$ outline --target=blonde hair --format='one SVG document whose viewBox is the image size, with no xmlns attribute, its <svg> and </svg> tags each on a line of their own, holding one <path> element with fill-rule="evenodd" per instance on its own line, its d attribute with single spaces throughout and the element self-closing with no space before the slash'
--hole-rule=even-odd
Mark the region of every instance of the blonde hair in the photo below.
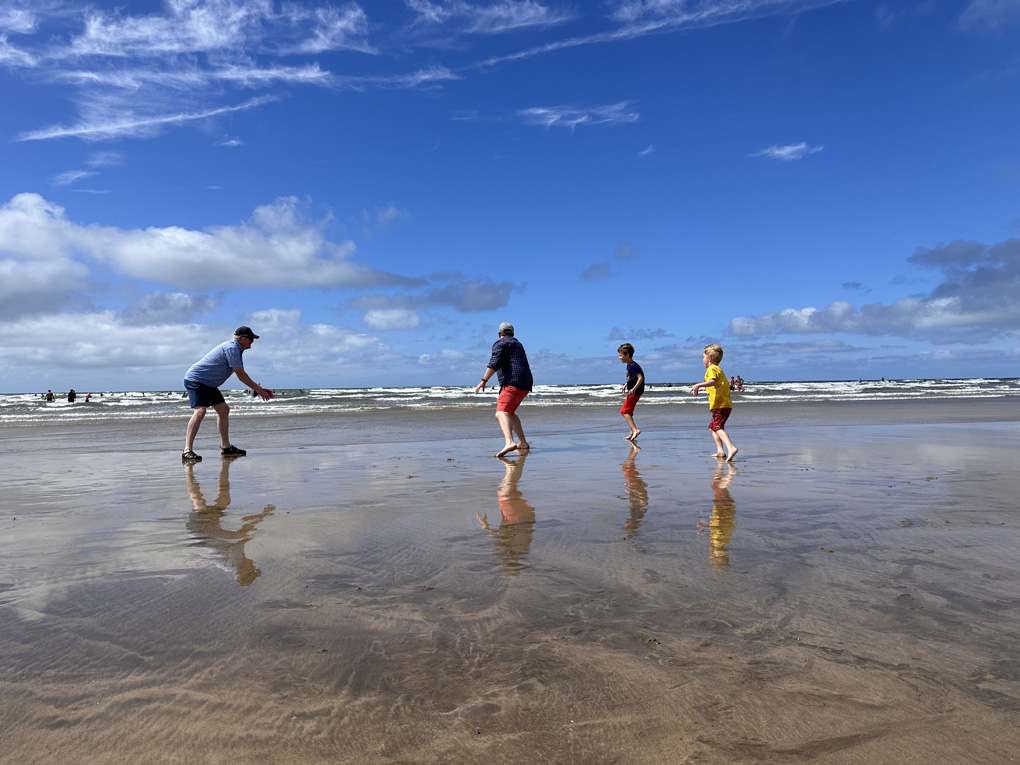
<svg viewBox="0 0 1020 765">
<path fill-rule="evenodd" d="M 633 346 L 629 343 L 625 343 L 618 347 L 618 354 L 624 354 L 629 356 L 633 358 L 635 350 Z"/>
<path fill-rule="evenodd" d="M 717 344 L 712 344 L 705 347 L 703 352 L 715 365 L 723 359 L 723 348 Z"/>
</svg>

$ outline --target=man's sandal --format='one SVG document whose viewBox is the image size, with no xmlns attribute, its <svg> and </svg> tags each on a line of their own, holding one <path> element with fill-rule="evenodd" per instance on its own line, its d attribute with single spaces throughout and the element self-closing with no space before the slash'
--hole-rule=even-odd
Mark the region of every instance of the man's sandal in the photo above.
<svg viewBox="0 0 1020 765">
<path fill-rule="evenodd" d="M 202 461 L 202 457 L 196 453 L 192 450 L 187 450 L 182 453 L 182 462 L 198 462 Z"/>
<path fill-rule="evenodd" d="M 246 451 L 242 449 L 237 448 L 236 446 L 231 445 L 221 449 L 221 456 L 226 457 L 238 457 L 246 455 Z"/>
</svg>

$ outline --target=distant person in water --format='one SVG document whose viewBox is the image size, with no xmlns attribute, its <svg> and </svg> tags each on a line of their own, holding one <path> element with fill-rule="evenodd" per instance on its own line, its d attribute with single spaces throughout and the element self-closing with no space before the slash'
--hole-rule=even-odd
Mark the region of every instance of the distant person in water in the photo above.
<svg viewBox="0 0 1020 765">
<path fill-rule="evenodd" d="M 85 400 L 86 403 L 89 403 L 91 400 L 92 396 L 91 392 L 87 393 Z"/>
<path fill-rule="evenodd" d="M 70 403 L 75 403 L 77 395 L 75 389 L 71 388 L 67 395 L 67 401 Z"/>
<path fill-rule="evenodd" d="M 704 381 L 693 385 L 690 389 L 691 394 L 695 396 L 704 388 L 708 391 L 710 409 L 712 416 L 709 428 L 716 445 L 716 452 L 712 455 L 731 462 L 739 450 L 733 444 L 725 430 L 724 426 L 732 410 L 732 405 L 729 384 L 724 372 L 718 365 L 723 357 L 723 350 L 721 346 L 715 344 L 705 347 L 703 353 L 703 363 L 706 369 Z"/>
<path fill-rule="evenodd" d="M 48 390 L 46 394 L 45 395 L 45 401 L 50 402 L 54 401 L 54 395 L 52 392 L 52 390 Z"/>
<path fill-rule="evenodd" d="M 491 356 L 480 382 L 475 388 L 475 393 L 484 390 L 489 379 L 496 374 L 501 387 L 495 415 L 505 439 L 505 445 L 495 456 L 500 457 L 512 451 L 526 451 L 531 448 L 525 437 L 520 419 L 516 414 L 517 408 L 533 387 L 533 378 L 523 345 L 514 336 L 514 325 L 504 321 L 498 328 L 498 340 L 493 344 Z"/>
<path fill-rule="evenodd" d="M 217 415 L 217 423 L 221 446 L 221 457 L 243 457 L 247 451 L 233 446 L 229 439 L 229 408 L 218 388 L 233 374 L 265 401 L 272 399 L 275 394 L 273 390 L 261 386 L 252 380 L 243 368 L 242 355 L 259 336 L 254 334 L 249 327 L 243 326 L 236 329 L 233 338 L 212 349 L 207 355 L 188 370 L 184 381 L 193 411 L 187 427 L 185 449 L 181 457 L 183 462 L 198 462 L 203 458 L 193 451 L 194 441 L 208 407 L 212 407 Z"/>
<path fill-rule="evenodd" d="M 618 357 L 622 364 L 626 364 L 626 379 L 621 391 L 626 394 L 620 412 L 629 426 L 630 434 L 624 438 L 633 443 L 641 432 L 636 426 L 633 416 L 637 402 L 644 393 L 645 379 L 642 369 L 638 363 L 633 360 L 634 348 L 631 344 L 625 343 L 618 347 Z"/>
<path fill-rule="evenodd" d="M 737 391 L 742 392 L 744 389 L 744 382 L 742 376 L 736 375 L 736 386 Z"/>
</svg>

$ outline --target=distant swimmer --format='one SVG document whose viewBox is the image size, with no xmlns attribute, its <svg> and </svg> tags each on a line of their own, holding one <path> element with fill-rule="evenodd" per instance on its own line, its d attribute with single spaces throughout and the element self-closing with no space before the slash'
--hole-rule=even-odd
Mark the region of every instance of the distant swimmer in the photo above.
<svg viewBox="0 0 1020 765">
<path fill-rule="evenodd" d="M 474 389 L 476 394 L 484 389 L 489 379 L 496 373 L 501 387 L 495 415 L 505 439 L 505 445 L 495 456 L 500 457 L 512 451 L 526 451 L 531 448 L 525 437 L 520 420 L 516 413 L 517 408 L 533 387 L 533 377 L 523 345 L 514 336 L 514 325 L 504 321 L 498 328 L 498 340 L 493 344 L 491 356 L 480 382 Z M 514 441 L 515 434 L 519 440 Z"/>
<path fill-rule="evenodd" d="M 48 402 L 53 402 L 54 400 L 54 395 L 52 392 L 52 390 L 48 390 L 46 394 L 45 395 L 45 400 Z"/>
<path fill-rule="evenodd" d="M 67 401 L 70 403 L 74 403 L 76 400 L 76 396 L 77 396 L 76 392 L 73 388 L 68 391 L 67 397 Z"/>
<path fill-rule="evenodd" d="M 706 369 L 704 381 L 691 386 L 690 391 L 695 397 L 703 388 L 708 391 L 710 409 L 712 416 L 709 428 L 716 445 L 716 451 L 712 456 L 732 461 L 738 451 L 730 439 L 724 428 L 732 410 L 732 405 L 729 384 L 724 372 L 718 365 L 723 357 L 723 350 L 721 346 L 714 344 L 705 347 L 703 354 L 703 363 Z"/>
<path fill-rule="evenodd" d="M 233 338 L 212 349 L 207 355 L 188 370 L 184 381 L 193 411 L 187 427 L 185 449 L 181 456 L 183 462 L 198 462 L 203 458 L 193 451 L 194 441 L 208 407 L 212 407 L 217 415 L 217 423 L 221 446 L 221 457 L 244 457 L 246 451 L 233 446 L 229 439 L 229 408 L 218 388 L 233 374 L 264 400 L 271 400 L 275 394 L 273 390 L 261 386 L 250 378 L 243 368 L 242 354 L 252 346 L 253 341 L 259 338 L 248 326 L 241 326 L 235 330 Z"/>
<path fill-rule="evenodd" d="M 92 396 L 91 392 L 87 393 L 85 400 L 86 403 L 89 403 L 91 400 Z"/>
</svg>

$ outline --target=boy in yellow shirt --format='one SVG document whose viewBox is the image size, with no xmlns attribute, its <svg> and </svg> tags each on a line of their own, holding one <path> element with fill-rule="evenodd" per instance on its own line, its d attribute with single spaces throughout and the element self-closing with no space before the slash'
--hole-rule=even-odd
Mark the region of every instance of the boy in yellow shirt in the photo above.
<svg viewBox="0 0 1020 765">
<path fill-rule="evenodd" d="M 732 461 L 738 451 L 723 428 L 732 410 L 729 381 L 724 372 L 718 365 L 723 357 L 723 348 L 715 343 L 704 348 L 703 361 L 706 371 L 704 381 L 693 385 L 690 389 L 691 394 L 695 396 L 704 388 L 708 391 L 710 409 L 712 416 L 709 428 L 716 445 L 716 451 L 713 456 L 723 458 L 728 462 Z"/>
</svg>

